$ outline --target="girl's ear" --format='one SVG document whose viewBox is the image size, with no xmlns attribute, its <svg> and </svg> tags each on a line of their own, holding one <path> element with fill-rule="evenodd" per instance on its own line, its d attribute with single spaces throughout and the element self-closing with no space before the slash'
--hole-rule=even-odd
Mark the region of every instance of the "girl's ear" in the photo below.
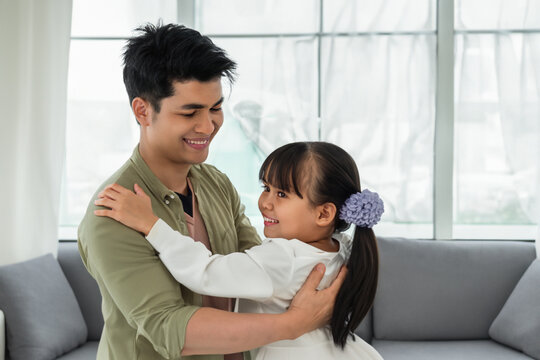
<svg viewBox="0 0 540 360">
<path fill-rule="evenodd" d="M 132 102 L 132 109 L 135 116 L 138 122 L 142 126 L 149 126 L 152 122 L 152 118 L 151 107 L 149 103 L 145 100 L 139 97 L 135 97 Z"/>
<path fill-rule="evenodd" d="M 317 225 L 322 226 L 328 226 L 332 224 L 336 215 L 337 211 L 335 204 L 329 202 L 321 205 L 317 206 L 317 217 L 316 221 Z"/>
</svg>

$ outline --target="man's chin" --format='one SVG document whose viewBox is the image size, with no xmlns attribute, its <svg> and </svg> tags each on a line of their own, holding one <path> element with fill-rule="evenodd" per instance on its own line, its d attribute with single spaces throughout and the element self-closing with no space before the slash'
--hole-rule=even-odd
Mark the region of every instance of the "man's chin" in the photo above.
<svg viewBox="0 0 540 360">
<path fill-rule="evenodd" d="M 204 163 L 207 160 L 208 156 L 208 151 L 207 151 L 203 154 L 197 154 L 196 156 L 192 156 L 187 159 L 185 159 L 188 164 L 192 165 L 196 165 Z"/>
</svg>

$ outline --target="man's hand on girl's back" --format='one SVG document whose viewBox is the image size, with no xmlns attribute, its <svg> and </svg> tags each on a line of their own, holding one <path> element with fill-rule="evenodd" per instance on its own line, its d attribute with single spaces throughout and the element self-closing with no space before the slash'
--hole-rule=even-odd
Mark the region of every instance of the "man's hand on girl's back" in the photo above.
<svg viewBox="0 0 540 360">
<path fill-rule="evenodd" d="M 316 290 L 324 275 L 325 267 L 323 264 L 318 264 L 311 272 L 304 284 L 295 296 L 287 312 L 291 316 L 293 323 L 291 323 L 292 332 L 291 336 L 292 340 L 306 333 L 322 327 L 328 324 L 332 316 L 335 300 L 341 286 L 345 278 L 347 270 L 344 265 L 336 278 L 328 288 L 321 290 Z"/>
</svg>

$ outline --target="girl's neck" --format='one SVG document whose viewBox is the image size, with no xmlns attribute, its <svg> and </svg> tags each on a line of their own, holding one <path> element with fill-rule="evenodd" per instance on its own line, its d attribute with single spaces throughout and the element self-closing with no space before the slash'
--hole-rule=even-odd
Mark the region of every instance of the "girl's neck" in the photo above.
<svg viewBox="0 0 540 360">
<path fill-rule="evenodd" d="M 313 246 L 321 250 L 328 252 L 335 252 L 339 251 L 340 247 L 340 243 L 336 240 L 331 237 L 324 237 L 326 238 L 315 240 L 311 240 L 306 241 L 302 240 L 304 242 L 309 245 Z"/>
</svg>

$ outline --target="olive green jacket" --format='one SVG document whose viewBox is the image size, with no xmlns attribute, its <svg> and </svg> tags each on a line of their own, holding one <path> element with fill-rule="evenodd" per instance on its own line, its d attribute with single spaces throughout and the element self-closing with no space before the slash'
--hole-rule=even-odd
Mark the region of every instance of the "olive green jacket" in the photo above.
<svg viewBox="0 0 540 360">
<path fill-rule="evenodd" d="M 136 147 L 131 158 L 101 186 L 91 200 L 86 213 L 78 229 L 78 242 L 80 254 L 89 273 L 97 280 L 102 296 L 102 311 L 105 323 L 98 351 L 97 359 L 195 359 L 206 360 L 223 359 L 222 355 L 188 356 L 184 357 L 180 355 L 184 345 L 186 328 L 189 319 L 202 303 L 201 295 L 194 293 L 175 281 L 159 259 L 158 255 L 142 234 L 110 218 L 94 216 L 93 211 L 98 208 L 93 203 L 99 192 L 108 184 L 117 183 L 131 190 L 136 182 L 150 196 L 154 213 L 183 235 L 189 235 L 181 201 L 175 193 L 164 186 L 145 163 Z M 244 213 L 244 208 L 235 189 L 226 175 L 209 164 L 192 165 L 188 175 L 196 197 L 201 215 L 204 220 L 213 252 L 220 254 L 242 251 L 260 243 L 260 239 Z"/>
</svg>

